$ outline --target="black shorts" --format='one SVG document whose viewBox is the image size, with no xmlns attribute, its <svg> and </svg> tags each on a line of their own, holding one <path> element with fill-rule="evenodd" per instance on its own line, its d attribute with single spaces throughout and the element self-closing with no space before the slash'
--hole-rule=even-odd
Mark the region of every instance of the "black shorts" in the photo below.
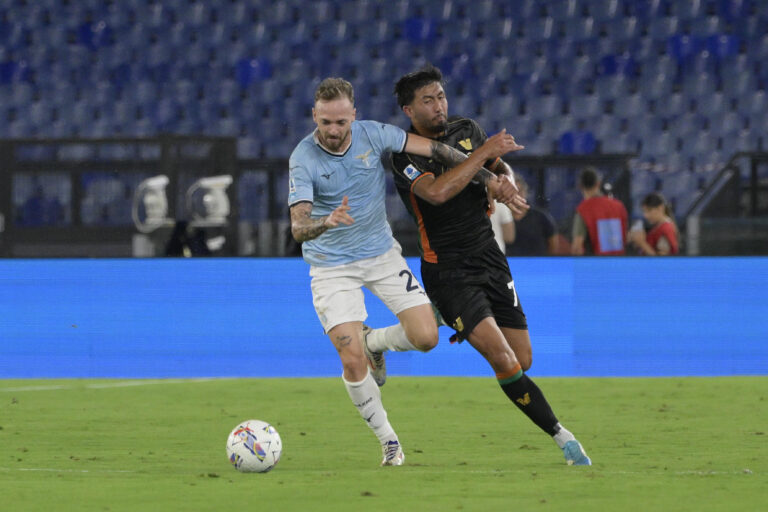
<svg viewBox="0 0 768 512">
<path fill-rule="evenodd" d="M 506 258 L 494 242 L 481 252 L 454 262 L 433 264 L 422 260 L 421 267 L 423 285 L 430 299 L 440 312 L 444 320 L 456 330 L 460 340 L 466 339 L 475 327 L 486 317 L 494 317 L 498 326 L 527 330 L 527 321 L 518 297 Z"/>
</svg>

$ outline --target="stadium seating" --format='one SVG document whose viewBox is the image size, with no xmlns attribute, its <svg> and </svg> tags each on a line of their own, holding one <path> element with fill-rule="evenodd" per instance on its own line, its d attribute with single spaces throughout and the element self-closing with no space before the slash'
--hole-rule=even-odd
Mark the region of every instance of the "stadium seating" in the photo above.
<svg viewBox="0 0 768 512">
<path fill-rule="evenodd" d="M 490 134 L 505 126 L 528 138 L 527 150 L 545 153 L 557 148 L 564 153 L 638 151 L 637 170 L 660 163 L 682 164 L 706 179 L 707 169 L 735 151 L 764 149 L 768 47 L 768 12 L 760 2 L 741 0 L 642 1 L 636 0 L 562 0 L 509 2 L 454 0 L 374 2 L 369 1 L 232 0 L 221 5 L 194 0 L 129 0 L 122 2 L 45 0 L 5 2 L 0 11 L 0 137 L 151 135 L 161 133 L 194 133 L 236 136 L 243 157 L 287 157 L 295 143 L 310 130 L 309 113 L 311 90 L 323 76 L 342 75 L 356 85 L 359 111 L 369 117 L 406 124 L 391 95 L 393 80 L 423 62 L 434 62 L 444 68 L 451 111 L 477 117 Z M 696 195 L 679 184 L 697 182 L 659 174 L 661 191 Z M 647 193 L 647 181 L 637 180 L 634 195 Z M 280 135 L 274 143 L 262 140 L 265 133 Z"/>
</svg>

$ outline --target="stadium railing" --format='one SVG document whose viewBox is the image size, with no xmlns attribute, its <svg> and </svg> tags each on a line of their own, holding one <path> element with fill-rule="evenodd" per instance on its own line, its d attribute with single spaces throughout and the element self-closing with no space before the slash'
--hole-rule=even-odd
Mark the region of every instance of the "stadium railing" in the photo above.
<svg viewBox="0 0 768 512">
<path fill-rule="evenodd" d="M 737 152 L 728 161 L 704 190 L 685 215 L 685 246 L 687 255 L 768 255 L 768 152 Z"/>
</svg>

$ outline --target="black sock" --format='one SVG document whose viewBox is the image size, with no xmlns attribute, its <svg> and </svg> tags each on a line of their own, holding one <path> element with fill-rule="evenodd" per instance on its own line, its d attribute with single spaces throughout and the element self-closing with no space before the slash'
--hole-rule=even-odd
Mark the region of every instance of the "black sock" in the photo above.
<svg viewBox="0 0 768 512">
<path fill-rule="evenodd" d="M 520 370 L 514 376 L 504 379 L 498 379 L 502 389 L 513 403 L 535 423 L 540 428 L 551 436 L 553 436 L 557 433 L 558 425 L 558 421 L 546 399 L 537 385 Z"/>
</svg>

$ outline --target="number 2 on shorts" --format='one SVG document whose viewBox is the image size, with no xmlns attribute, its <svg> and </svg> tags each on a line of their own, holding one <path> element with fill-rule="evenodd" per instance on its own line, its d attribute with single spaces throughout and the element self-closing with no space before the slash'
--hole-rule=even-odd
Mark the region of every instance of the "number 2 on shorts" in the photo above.
<svg viewBox="0 0 768 512">
<path fill-rule="evenodd" d="M 406 284 L 406 291 L 409 292 L 419 290 L 418 282 L 414 284 L 414 277 L 409 270 L 402 270 L 399 274 L 400 277 L 407 275 L 408 280 Z"/>
</svg>

